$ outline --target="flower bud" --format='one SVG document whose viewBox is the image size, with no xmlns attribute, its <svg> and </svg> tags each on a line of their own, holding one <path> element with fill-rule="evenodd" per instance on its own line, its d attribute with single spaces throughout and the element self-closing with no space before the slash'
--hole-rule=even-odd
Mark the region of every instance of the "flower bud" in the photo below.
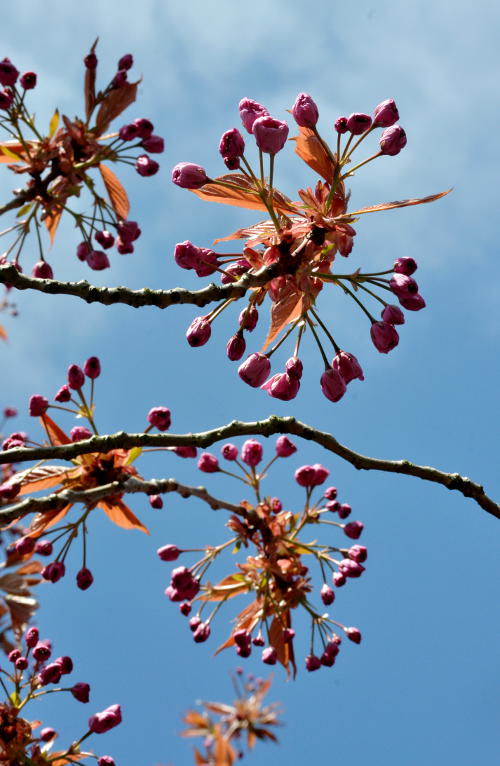
<svg viewBox="0 0 500 766">
<path fill-rule="evenodd" d="M 360 135 L 370 128 L 372 124 L 372 119 L 369 115 L 362 113 L 352 113 L 347 120 L 347 130 L 354 135 Z"/>
<path fill-rule="evenodd" d="M 257 324 L 258 320 L 258 311 L 255 306 L 251 305 L 244 309 L 243 309 L 239 316 L 239 320 L 240 328 L 247 331 L 252 332 L 255 328 Z"/>
<path fill-rule="evenodd" d="M 160 559 L 168 562 L 177 560 L 181 552 L 179 548 L 172 544 L 168 544 L 161 547 L 157 550 L 157 554 Z"/>
<path fill-rule="evenodd" d="M 108 257 L 104 251 L 93 250 L 86 256 L 86 261 L 90 268 L 97 271 L 103 270 L 110 267 L 110 263 Z"/>
<path fill-rule="evenodd" d="M 398 154 L 407 144 L 406 132 L 398 125 L 393 125 L 393 126 L 386 128 L 382 134 L 379 143 L 382 154 L 393 156 Z"/>
<path fill-rule="evenodd" d="M 302 378 L 303 370 L 303 365 L 301 361 L 298 357 L 294 356 L 287 360 L 285 365 L 285 369 L 288 375 L 292 378 L 299 380 Z"/>
<path fill-rule="evenodd" d="M 333 486 L 329 486 L 331 487 L 326 488 L 323 494 L 324 497 L 329 501 L 335 501 L 337 497 L 337 488 Z"/>
<path fill-rule="evenodd" d="M 77 256 L 80 261 L 86 261 L 87 257 L 92 250 L 90 243 L 86 241 L 82 241 L 77 247 L 77 251 L 76 252 Z"/>
<path fill-rule="evenodd" d="M 160 136 L 156 135 L 152 135 L 148 138 L 143 140 L 142 143 L 143 148 L 150 153 L 163 153 L 164 149 L 164 139 Z"/>
<path fill-rule="evenodd" d="M 139 118 L 135 119 L 133 124 L 136 126 L 138 133 L 137 132 L 138 137 L 142 139 L 146 139 L 150 137 L 153 133 L 154 127 L 153 123 L 149 120 L 145 118 Z"/>
<path fill-rule="evenodd" d="M 135 164 L 135 168 L 138 174 L 144 177 L 148 177 L 153 175 L 157 173 L 159 169 L 159 163 L 152 159 L 148 155 L 144 154 L 137 157 Z"/>
<path fill-rule="evenodd" d="M 261 104 L 251 99 L 243 98 L 239 103 L 239 112 L 243 125 L 248 133 L 252 133 L 253 125 L 256 119 L 264 116 L 268 116 L 269 114 L 268 110 Z"/>
<path fill-rule="evenodd" d="M 321 667 L 321 662 L 319 658 L 311 654 L 306 657 L 305 662 L 306 670 L 309 672 L 313 672 Z"/>
<path fill-rule="evenodd" d="M 417 311 L 423 309 L 426 305 L 424 298 L 418 293 L 399 299 L 401 304 L 404 308 L 408 310 Z"/>
<path fill-rule="evenodd" d="M 99 357 L 93 356 L 86 360 L 83 369 L 86 376 L 91 379 L 95 379 L 100 376 L 101 372 L 101 367 Z"/>
<path fill-rule="evenodd" d="M 341 116 L 336 119 L 336 120 L 334 124 L 335 129 L 338 134 L 345 134 L 348 130 L 347 123 L 347 119 L 345 116 Z"/>
<path fill-rule="evenodd" d="M 4 86 L 11 86 L 15 84 L 19 75 L 19 72 L 9 59 L 6 56 L 0 63 L 0 83 Z"/>
<path fill-rule="evenodd" d="M 28 71 L 23 74 L 20 79 L 20 84 L 23 89 L 28 90 L 35 88 L 37 81 L 37 74 L 32 71 Z"/>
<path fill-rule="evenodd" d="M 262 652 L 262 662 L 266 664 L 272 665 L 276 664 L 277 660 L 277 650 L 273 647 L 266 647 Z"/>
<path fill-rule="evenodd" d="M 16 541 L 15 546 L 16 553 L 22 556 L 32 553 L 34 551 L 36 542 L 35 539 L 29 536 L 24 536 Z"/>
<path fill-rule="evenodd" d="M 194 190 L 201 188 L 210 180 L 206 174 L 205 170 L 199 165 L 187 162 L 180 162 L 172 169 L 172 179 L 173 183 L 183 188 Z"/>
<path fill-rule="evenodd" d="M 320 660 L 321 664 L 322 665 L 326 667 L 330 667 L 334 665 L 335 663 L 335 657 L 331 655 L 325 650 L 321 656 Z"/>
<path fill-rule="evenodd" d="M 201 623 L 201 619 L 197 616 L 193 616 L 189 621 L 189 626 L 191 631 L 194 632 L 198 627 Z"/>
<path fill-rule="evenodd" d="M 86 68 L 90 70 L 93 70 L 97 68 L 98 60 L 96 54 L 92 52 L 85 56 L 83 60 L 83 61 Z"/>
<path fill-rule="evenodd" d="M 348 504 L 340 504 L 340 506 L 338 509 L 338 514 L 341 519 L 343 519 L 347 518 L 350 514 L 352 510 L 351 506 Z"/>
<path fill-rule="evenodd" d="M 401 273 L 395 273 L 392 277 L 389 283 L 392 292 L 400 299 L 410 297 L 418 293 L 418 283 L 411 277 Z"/>
<path fill-rule="evenodd" d="M 26 632 L 24 638 L 26 644 L 28 648 L 34 648 L 38 641 L 39 637 L 39 630 L 35 627 L 30 627 Z"/>
<path fill-rule="evenodd" d="M 387 353 L 396 347 L 399 342 L 399 335 L 393 326 L 384 321 L 380 322 L 373 322 L 370 331 L 372 342 L 380 353 Z"/>
<path fill-rule="evenodd" d="M 133 123 L 127 124 L 122 126 L 119 130 L 119 138 L 124 141 L 129 141 L 133 140 L 138 137 L 139 132 L 137 126 Z"/>
<path fill-rule="evenodd" d="M 180 457 L 185 458 L 195 458 L 197 455 L 197 448 L 193 446 L 178 446 L 174 448 L 175 454 Z"/>
<path fill-rule="evenodd" d="M 386 99 L 377 106 L 374 111 L 374 117 L 373 121 L 374 127 L 389 127 L 394 125 L 399 118 L 399 112 L 393 99 Z"/>
<path fill-rule="evenodd" d="M 127 220 L 123 221 L 117 225 L 117 231 L 119 236 L 124 243 L 129 243 L 134 241 L 138 239 L 141 234 L 141 230 L 138 225 L 136 221 Z"/>
<path fill-rule="evenodd" d="M 76 442 L 87 439 L 91 438 L 93 434 L 89 429 L 83 426 L 76 426 L 71 429 L 70 433 L 71 441 Z"/>
<path fill-rule="evenodd" d="M 16 408 L 11 407 L 8 407 L 4 408 L 3 413 L 4 418 L 11 418 L 17 416 L 18 412 Z"/>
<path fill-rule="evenodd" d="M 64 577 L 65 573 L 65 564 L 61 561 L 54 561 L 46 566 L 41 570 L 41 574 L 42 578 L 53 583 L 57 582 Z"/>
<path fill-rule="evenodd" d="M 293 639 L 295 636 L 295 631 L 291 628 L 285 628 L 283 631 L 282 636 L 284 644 L 285 643 L 289 643 L 294 640 Z"/>
<path fill-rule="evenodd" d="M 191 347 L 197 347 L 205 345 L 211 337 L 211 323 L 204 317 L 196 317 L 189 326 L 186 332 L 186 337 L 188 342 Z"/>
<path fill-rule="evenodd" d="M 130 70 L 133 65 L 133 58 L 132 54 L 124 54 L 120 59 L 118 63 L 118 70 L 126 70 L 126 71 Z"/>
<path fill-rule="evenodd" d="M 349 628 L 345 628 L 345 632 L 348 638 L 352 641 L 358 644 L 361 642 L 362 638 L 360 631 L 357 628 L 353 627 L 347 627 Z"/>
<path fill-rule="evenodd" d="M 40 260 L 34 265 L 32 272 L 32 277 L 42 279 L 53 279 L 53 271 L 50 265 L 44 260 Z"/>
<path fill-rule="evenodd" d="M 105 249 L 109 249 L 113 246 L 115 242 L 115 238 L 111 232 L 106 230 L 101 230 L 95 233 L 95 237 L 96 241 Z"/>
<path fill-rule="evenodd" d="M 295 445 L 285 434 L 277 438 L 275 447 L 277 456 L 285 458 L 290 456 L 297 451 L 297 447 Z"/>
<path fill-rule="evenodd" d="M 240 157 L 244 154 L 245 143 L 241 133 L 235 128 L 227 131 L 222 135 L 219 145 L 219 152 L 224 159 L 235 159 Z"/>
<path fill-rule="evenodd" d="M 73 670 L 73 662 L 70 656 L 64 656 L 56 659 L 54 662 L 60 666 L 62 674 L 70 674 Z"/>
<path fill-rule="evenodd" d="M 325 582 L 321 589 L 320 593 L 323 604 L 328 606 L 328 605 L 332 604 L 335 598 L 335 594 L 332 588 L 330 588 Z"/>
<path fill-rule="evenodd" d="M 97 766 L 116 766 L 114 759 L 110 756 L 104 755 L 99 758 L 97 762 Z"/>
<path fill-rule="evenodd" d="M 364 524 L 359 521 L 352 521 L 344 526 L 344 531 L 345 535 L 352 539 L 358 539 L 360 536 L 364 528 Z"/>
<path fill-rule="evenodd" d="M 402 257 L 395 260 L 393 268 L 395 273 L 398 273 L 410 276 L 417 270 L 418 266 L 416 262 L 413 258 L 409 257 Z"/>
<path fill-rule="evenodd" d="M 217 472 L 220 470 L 218 460 L 216 456 L 210 453 L 206 452 L 200 456 L 197 465 L 200 470 L 204 472 L 211 473 Z"/>
<path fill-rule="evenodd" d="M 111 88 L 118 89 L 124 86 L 127 81 L 127 70 L 119 70 L 114 76 L 111 82 Z"/>
<path fill-rule="evenodd" d="M 357 578 L 361 576 L 365 569 L 361 564 L 349 558 L 346 558 L 341 560 L 339 564 L 339 569 L 340 573 L 346 577 L 353 578 Z"/>
<path fill-rule="evenodd" d="M 11 107 L 13 100 L 13 94 L 8 90 L 0 91 L 0 109 L 7 110 Z"/>
<path fill-rule="evenodd" d="M 261 386 L 261 389 L 266 390 L 271 397 L 277 398 L 283 401 L 289 401 L 294 398 L 295 398 L 300 388 L 300 380 L 296 378 L 291 377 L 286 373 L 278 373 L 273 376 Z"/>
<path fill-rule="evenodd" d="M 156 509 L 162 509 L 164 504 L 161 495 L 155 494 L 151 494 L 153 495 L 149 495 L 149 501 L 151 508 Z"/>
<path fill-rule="evenodd" d="M 38 540 L 35 545 L 35 553 L 39 555 L 46 556 L 50 556 L 53 551 L 53 545 L 51 541 L 47 540 Z"/>
<path fill-rule="evenodd" d="M 226 351 L 227 357 L 232 361 L 236 361 L 240 360 L 244 353 L 246 348 L 246 342 L 241 332 L 239 331 L 232 336 L 227 342 Z"/>
<path fill-rule="evenodd" d="M 246 383 L 252 387 L 256 388 L 262 385 L 270 372 L 271 366 L 268 357 L 261 353 L 257 352 L 250 355 L 238 369 L 239 377 Z"/>
<path fill-rule="evenodd" d="M 48 742 L 57 737 L 57 733 L 56 730 L 50 727 L 44 727 L 40 732 L 40 739 L 44 742 Z"/>
<path fill-rule="evenodd" d="M 17 649 L 14 649 L 10 651 L 8 655 L 8 659 L 11 663 L 15 663 L 21 656 L 21 652 Z"/>
<path fill-rule="evenodd" d="M 382 319 L 385 322 L 394 325 L 399 325 L 405 323 L 405 318 L 403 313 L 399 307 L 394 305 L 386 305 L 381 313 Z"/>
<path fill-rule="evenodd" d="M 226 268 L 224 273 L 221 277 L 221 283 L 226 284 L 232 283 L 236 281 L 251 268 L 251 264 L 245 259 L 241 259 L 231 264 Z"/>
<path fill-rule="evenodd" d="M 366 561 L 368 552 L 366 547 L 361 545 L 356 544 L 352 546 L 348 551 L 347 556 L 358 563 L 362 563 Z"/>
<path fill-rule="evenodd" d="M 157 428 L 161 431 L 165 431 L 170 427 L 171 423 L 171 414 L 170 410 L 166 407 L 155 407 L 150 410 L 147 417 L 149 424 Z"/>
<path fill-rule="evenodd" d="M 346 384 L 357 378 L 364 380 L 363 373 L 358 361 L 354 355 L 344 351 L 339 351 L 334 358 L 332 362 L 332 368 L 340 373 Z"/>
<path fill-rule="evenodd" d="M 337 587 L 340 587 L 346 584 L 346 579 L 345 575 L 341 572 L 335 572 L 332 576 L 332 580 L 334 585 Z"/>
<path fill-rule="evenodd" d="M 336 402 L 340 400 L 346 391 L 346 385 L 343 378 L 339 372 L 332 368 L 328 368 L 322 375 L 320 381 L 322 391 L 326 398 L 333 402 Z"/>
<path fill-rule="evenodd" d="M 58 663 L 54 662 L 44 666 L 41 670 L 38 675 L 38 680 L 41 685 L 44 686 L 50 683 L 56 684 L 60 681 L 62 674 L 62 669 Z"/>
<path fill-rule="evenodd" d="M 205 642 L 209 638 L 211 630 L 210 631 L 210 626 L 209 622 L 201 622 L 193 633 L 193 638 L 196 643 L 200 643 Z"/>
<path fill-rule="evenodd" d="M 300 127 L 314 128 L 319 118 L 319 113 L 317 105 L 309 94 L 303 93 L 299 93 L 292 108 L 292 113 L 295 120 Z"/>
<path fill-rule="evenodd" d="M 89 718 L 88 725 L 91 732 L 99 734 L 104 733 L 121 723 L 122 719 L 120 705 L 115 704 L 103 711 L 95 714 Z"/>
<path fill-rule="evenodd" d="M 233 461 L 237 459 L 238 455 L 238 450 L 237 446 L 231 443 L 226 443 L 228 444 L 223 445 L 221 449 L 221 453 L 224 458 L 229 461 Z"/>
<path fill-rule="evenodd" d="M 43 640 L 37 642 L 33 650 L 33 656 L 36 660 L 40 662 L 44 662 L 50 658 L 51 654 L 51 642 L 48 640 Z"/>
<path fill-rule="evenodd" d="M 259 633 L 259 634 L 252 639 L 252 645 L 257 646 L 261 647 L 265 645 L 265 641 L 260 632 Z"/>
<path fill-rule="evenodd" d="M 69 388 L 76 390 L 80 390 L 83 386 L 85 381 L 85 376 L 83 371 L 77 364 L 73 364 L 68 367 L 67 373 L 67 377 L 68 383 Z"/>
<path fill-rule="evenodd" d="M 255 467 L 262 460 L 263 454 L 263 447 L 257 440 L 249 439 L 244 442 L 241 451 L 241 458 L 243 462 L 252 467 Z"/>
<path fill-rule="evenodd" d="M 14 482 L 5 482 L 0 485 L 0 499 L 4 500 L 9 501 L 13 500 L 19 493 L 21 489 L 21 484 Z"/>
<path fill-rule="evenodd" d="M 181 613 L 185 616 L 187 616 L 190 614 L 192 606 L 189 602 L 184 602 L 179 605 L 179 609 Z"/>
<path fill-rule="evenodd" d="M 84 703 L 89 703 L 89 698 L 90 688 L 89 684 L 82 682 L 74 684 L 70 691 L 74 698 L 78 701 Z"/>
<path fill-rule="evenodd" d="M 34 395 L 30 397 L 29 404 L 29 414 L 34 417 L 43 415 L 47 410 L 49 406 L 48 399 L 40 395 Z"/>
<path fill-rule="evenodd" d="M 262 152 L 274 155 L 284 147 L 288 136 L 289 129 L 286 123 L 275 119 L 269 116 L 263 116 L 255 120 L 252 129 L 258 147 Z"/>
<path fill-rule="evenodd" d="M 310 465 L 305 465 L 300 467 L 296 470 L 294 475 L 295 479 L 299 486 L 306 487 L 310 487 L 314 486 L 315 479 L 316 473 L 315 467 Z"/>
<path fill-rule="evenodd" d="M 91 572 L 88 568 L 83 567 L 83 568 L 79 570 L 76 576 L 76 581 L 78 588 L 82 590 L 86 590 L 92 586 L 94 580 L 93 576 Z"/>
</svg>

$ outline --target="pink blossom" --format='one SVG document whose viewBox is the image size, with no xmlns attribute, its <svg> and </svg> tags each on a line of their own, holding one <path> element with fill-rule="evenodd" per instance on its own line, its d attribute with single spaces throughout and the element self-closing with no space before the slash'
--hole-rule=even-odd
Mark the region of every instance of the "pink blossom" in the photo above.
<svg viewBox="0 0 500 766">
<path fill-rule="evenodd" d="M 379 352 L 383 353 L 387 353 L 396 347 L 399 342 L 399 336 L 393 325 L 383 321 L 379 322 L 373 322 L 371 328 L 371 338 L 373 343 Z"/>
<path fill-rule="evenodd" d="M 109 707 L 103 711 L 95 714 L 89 718 L 88 725 L 91 732 L 99 734 L 107 732 L 122 722 L 122 718 L 120 705 L 116 704 Z"/>
<path fill-rule="evenodd" d="M 198 189 L 203 187 L 209 180 L 203 167 L 194 163 L 182 162 L 176 165 L 172 171 L 172 182 L 182 188 L 191 189 Z"/>
<path fill-rule="evenodd" d="M 306 93 L 299 93 L 292 108 L 292 113 L 295 120 L 299 126 L 303 127 L 314 128 L 318 120 L 319 116 L 318 107 L 310 95 Z"/>
<path fill-rule="evenodd" d="M 253 125 L 256 119 L 269 114 L 268 110 L 261 104 L 251 99 L 243 98 L 239 104 L 239 112 L 243 125 L 248 133 L 252 133 Z"/>
<path fill-rule="evenodd" d="M 274 155 L 284 147 L 288 136 L 289 129 L 286 123 L 275 119 L 269 116 L 263 116 L 255 120 L 252 130 L 258 147 L 262 152 Z"/>
<path fill-rule="evenodd" d="M 343 378 L 339 372 L 332 368 L 328 368 L 322 375 L 320 381 L 323 394 L 331 401 L 336 402 L 340 400 L 346 391 L 346 385 Z"/>
<path fill-rule="evenodd" d="M 244 382 L 253 387 L 258 387 L 263 384 L 269 373 L 271 366 L 268 357 L 265 355 L 257 352 L 250 355 L 238 369 L 238 373 L 240 377 Z"/>
</svg>

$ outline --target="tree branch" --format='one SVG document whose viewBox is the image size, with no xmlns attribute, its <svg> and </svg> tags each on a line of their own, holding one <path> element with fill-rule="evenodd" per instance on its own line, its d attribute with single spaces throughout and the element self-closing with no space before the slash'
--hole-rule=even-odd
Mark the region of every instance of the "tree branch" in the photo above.
<svg viewBox="0 0 500 766">
<path fill-rule="evenodd" d="M 236 282 L 224 285 L 210 284 L 202 289 L 193 291 L 178 287 L 167 290 L 154 290 L 147 288 L 135 291 L 125 287 L 97 287 L 86 281 L 74 282 L 63 282 L 55 280 L 32 278 L 18 272 L 13 265 L 0 266 L 0 283 L 7 283 L 20 290 L 30 289 L 49 294 L 60 294 L 77 296 L 88 303 L 97 302 L 106 305 L 121 303 L 136 308 L 143 306 L 155 306 L 162 309 L 179 304 L 193 304 L 201 307 L 213 302 L 244 296 L 249 288 L 258 287 L 263 285 L 286 270 L 284 265 L 277 262 L 254 273 L 245 274 Z"/>
<path fill-rule="evenodd" d="M 487 512 L 500 519 L 500 505 L 486 495 L 482 486 L 457 473 L 447 473 L 433 467 L 414 464 L 407 460 L 386 460 L 365 456 L 355 452 L 339 442 L 329 433 L 318 430 L 291 417 L 280 417 L 273 415 L 266 419 L 253 422 L 233 421 L 226 425 L 204 432 L 193 434 L 135 434 L 120 432 L 111 435 L 99 436 L 66 445 L 28 448 L 17 448 L 0 452 L 0 464 L 53 458 L 65 460 L 72 459 L 82 454 L 103 453 L 119 448 L 129 449 L 136 446 L 164 447 L 187 446 L 208 447 L 216 442 L 236 436 L 249 435 L 257 435 L 268 436 L 279 433 L 291 434 L 316 443 L 345 460 L 360 470 L 375 470 L 412 476 L 428 481 L 440 484 L 450 490 L 457 490 L 466 497 L 472 498 Z"/>
<path fill-rule="evenodd" d="M 123 493 L 165 494 L 172 492 L 178 493 L 182 498 L 197 497 L 209 505 L 212 510 L 224 509 L 241 516 L 245 515 L 243 509 L 239 506 L 214 497 L 202 486 L 194 487 L 181 484 L 172 478 L 162 479 L 141 480 L 136 477 L 130 477 L 124 481 L 115 481 L 102 486 L 86 490 L 74 490 L 68 489 L 39 498 L 30 497 L 0 510 L 0 527 L 30 513 L 42 513 L 63 508 L 69 503 L 83 503 L 87 505 L 95 504 L 104 498 Z"/>
</svg>

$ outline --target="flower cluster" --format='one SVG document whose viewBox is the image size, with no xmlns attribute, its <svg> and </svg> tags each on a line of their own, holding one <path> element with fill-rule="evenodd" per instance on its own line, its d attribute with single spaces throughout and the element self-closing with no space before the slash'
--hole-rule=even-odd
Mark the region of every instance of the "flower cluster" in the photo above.
<svg viewBox="0 0 500 766">
<path fill-rule="evenodd" d="M 292 456 L 297 448 L 286 435 L 277 438 L 274 456 L 262 468 L 263 446 L 257 439 L 246 440 L 240 450 L 232 443 L 223 445 L 221 452 L 224 464 L 212 453 L 203 453 L 198 460 L 198 468 L 205 473 L 223 473 L 242 481 L 255 492 L 254 503 L 242 500 L 227 524 L 233 536 L 218 546 L 206 546 L 200 559 L 190 566 L 174 567 L 165 593 L 171 601 L 179 603 L 180 613 L 189 618 L 189 627 L 196 643 L 206 642 L 211 632 L 211 623 L 222 604 L 236 595 L 251 594 L 255 600 L 234 618 L 234 626 L 229 637 L 218 650 L 234 646 L 238 657 L 249 658 L 254 647 L 261 647 L 261 661 L 271 665 L 281 662 L 287 670 L 296 671 L 292 611 L 301 607 L 309 614 L 311 622 L 310 650 L 304 662 L 308 671 L 333 665 L 341 642 L 338 630 L 355 643 L 362 641 L 358 628 L 345 626 L 323 611 L 323 607 L 333 605 L 337 589 L 363 573 L 368 549 L 356 542 L 364 529 L 360 521 L 344 522 L 351 512 L 349 504 L 338 501 L 336 488 L 330 485 L 320 497 L 314 497 L 317 488 L 324 484 L 330 472 L 320 464 L 299 466 L 295 472 L 295 482 L 306 491 L 303 511 L 285 511 L 280 498 L 262 495 L 261 484 L 275 460 Z M 214 585 L 206 578 L 209 567 L 222 552 L 231 548 L 236 552 L 248 548 L 247 558 L 236 565 L 236 570 Z M 314 527 L 316 535 L 320 523 L 343 533 L 349 544 L 309 542 L 303 537 Z M 173 562 L 194 549 L 182 549 L 172 543 L 157 549 L 161 561 Z M 310 600 L 314 587 L 310 570 L 310 561 L 316 561 L 321 578 L 319 594 L 322 607 L 318 609 Z M 194 603 L 198 609 L 192 614 Z M 232 470 L 224 467 L 228 462 Z"/>
<path fill-rule="evenodd" d="M 187 711 L 183 719 L 188 728 L 181 733 L 185 737 L 203 737 L 204 753 L 194 749 L 195 763 L 210 766 L 223 763 L 227 766 L 231 766 L 238 759 L 244 756 L 242 739 L 246 737 L 246 745 L 249 750 L 253 748 L 257 740 L 278 742 L 276 737 L 269 727 L 279 725 L 277 704 L 264 705 L 263 700 L 271 685 L 271 680 L 255 679 L 250 674 L 244 682 L 241 669 L 237 669 L 237 677 L 232 680 L 238 698 L 232 704 L 213 702 L 203 702 L 204 713 L 194 710 Z"/>
<path fill-rule="evenodd" d="M 395 326 L 404 323 L 403 311 L 385 299 L 388 293 L 397 297 L 402 307 L 413 312 L 422 309 L 425 303 L 411 274 L 417 267 L 412 258 L 397 258 L 391 278 L 391 268 L 365 274 L 359 268 L 349 273 L 337 269 L 336 256 L 348 257 L 352 250 L 356 232 L 352 225 L 364 213 L 432 201 L 443 195 L 383 204 L 351 212 L 347 211 L 349 196 L 344 183 L 358 169 L 376 158 L 397 155 L 406 145 L 406 133 L 397 122 L 399 115 L 395 102 L 389 98 L 378 105 L 372 114 L 356 113 L 335 120 L 336 147 L 332 150 L 316 129 L 320 111 L 309 94 L 300 93 L 291 111 L 300 130 L 295 140 L 297 154 L 322 177 L 314 188 L 299 189 L 300 202 L 294 202 L 274 187 L 274 159 L 286 143 L 289 128 L 286 123 L 271 117 L 264 106 L 248 98 L 241 99 L 239 110 L 243 126 L 254 138 L 259 154 L 259 171 L 253 169 L 245 155 L 245 140 L 236 127 L 226 131 L 221 138 L 219 151 L 230 173 L 211 179 L 201 166 L 186 161 L 176 165 L 172 173 L 173 182 L 196 193 L 201 199 L 267 211 L 269 219 L 231 234 L 223 240 L 246 239 L 242 253 L 221 254 L 186 241 L 176 245 L 174 255 L 177 264 L 203 277 L 219 272 L 223 284 L 236 283 L 244 277 L 251 291 L 247 305 L 239 314 L 238 327 L 227 343 L 226 354 L 231 361 L 240 361 L 246 350 L 245 334 L 254 331 L 259 318 L 258 310 L 267 295 L 271 301 L 271 324 L 263 348 L 247 357 L 238 370 L 240 378 L 250 386 L 263 388 L 272 397 L 287 401 L 295 397 L 299 391 L 302 366 L 297 358 L 304 333 L 310 332 L 321 354 L 326 369 L 319 380 L 323 394 L 334 403 L 343 396 L 350 381 L 363 378 L 361 367 L 352 353 L 344 350 L 321 319 L 316 306 L 318 295 L 326 284 L 333 285 L 362 310 L 369 321 L 372 341 L 378 351 L 386 354 L 398 344 L 399 338 Z M 201 346 L 209 341 L 213 321 L 239 297 L 229 297 L 207 314 L 194 319 L 185 335 L 190 346 Z M 378 151 L 352 166 L 352 154 L 370 134 L 381 128 Z M 271 375 L 271 357 L 284 342 L 295 338 L 293 353 L 284 370 Z M 382 312 L 379 320 L 361 298 L 379 303 Z M 322 332 L 333 350 L 334 358 L 319 338 Z M 269 172 L 265 174 L 265 155 L 269 155 Z"/>
<path fill-rule="evenodd" d="M 0 162 L 6 162 L 16 176 L 28 178 L 24 186 L 16 190 L 12 199 L 0 208 L 0 214 L 17 209 L 16 223 L 2 231 L 2 235 L 10 235 L 12 241 L 0 258 L 0 263 L 12 262 L 21 272 L 20 256 L 28 234 L 35 229 L 40 257 L 31 271 L 34 278 L 53 279 L 53 269 L 45 259 L 40 231 L 43 225 L 47 230 L 52 243 L 62 214 L 70 215 L 83 238 L 76 255 L 92 269 L 101 270 L 110 267 L 108 252 L 114 245 L 120 255 L 133 252 L 133 243 L 140 235 L 140 229 L 136 222 L 128 220 L 129 203 L 125 189 L 107 163 L 122 163 L 134 166 L 140 176 L 152 176 L 158 171 L 160 164 L 149 155 L 163 152 L 164 140 L 155 134 L 152 122 L 142 117 L 122 126 L 118 132 L 109 133 L 110 124 L 135 100 L 139 81 L 132 82 L 127 79 L 134 60 L 129 53 L 121 57 L 115 74 L 102 90 L 96 90 L 97 58 L 94 45 L 84 60 L 85 78 L 85 117 L 70 119 L 56 110 L 50 122 L 48 134 L 44 135 L 27 106 L 27 92 L 36 86 L 37 75 L 31 71 L 21 75 L 8 58 L 0 62 L 0 100 L 1 122 L 11 139 L 0 144 Z M 92 197 L 92 214 L 80 212 L 72 207 L 72 203 L 86 189 Z M 99 171 L 107 197 L 103 196 L 96 187 L 93 171 Z"/>
<path fill-rule="evenodd" d="M 19 715 L 25 706 L 48 693 L 68 692 L 80 703 L 89 703 L 90 687 L 85 681 L 65 685 L 63 679 L 73 671 L 73 661 L 68 655 L 52 659 L 52 641 L 40 638 L 38 628 L 30 627 L 24 634 L 23 642 L 8 654 L 9 665 L 0 669 L 0 683 L 6 696 L 5 701 L 0 703 L 0 763 L 45 765 L 48 761 L 62 764 L 88 757 L 97 757 L 81 750 L 81 743 L 93 733 L 104 733 L 122 722 L 120 705 L 112 705 L 104 711 L 96 713 L 89 718 L 87 731 L 66 749 L 58 752 L 49 752 L 59 734 L 53 727 L 44 727 L 37 733 L 40 722 L 31 723 Z M 99 766 L 115 766 L 111 756 L 102 756 L 98 761 Z"/>
</svg>

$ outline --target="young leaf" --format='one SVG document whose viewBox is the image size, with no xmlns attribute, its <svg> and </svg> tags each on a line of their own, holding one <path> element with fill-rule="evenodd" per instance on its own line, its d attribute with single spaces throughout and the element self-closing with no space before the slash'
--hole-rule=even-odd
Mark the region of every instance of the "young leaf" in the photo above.
<svg viewBox="0 0 500 766">
<path fill-rule="evenodd" d="M 50 441 L 53 446 L 57 446 L 71 443 L 71 440 L 59 427 L 47 414 L 43 414 L 40 418 L 42 424 L 46 431 Z"/>
<path fill-rule="evenodd" d="M 223 175 L 204 185 L 201 189 L 191 190 L 202 199 L 235 206 L 266 211 L 268 211 L 255 189 L 252 181 L 242 174 L 232 173 Z M 295 206 L 285 195 L 275 189 L 273 193 L 273 204 L 275 209 L 283 213 L 292 213 L 296 212 Z M 219 181 L 230 183 L 231 187 L 216 183 Z"/>
<path fill-rule="evenodd" d="M 354 211 L 348 213 L 335 219 L 335 222 L 341 222 L 345 221 L 350 222 L 352 217 L 367 213 L 380 211 L 433 202 L 445 196 L 451 192 L 453 188 L 451 188 L 443 192 L 427 196 L 423 198 L 413 198 L 385 203 L 381 203 Z"/>
<path fill-rule="evenodd" d="M 287 612 L 284 619 L 273 618 L 270 629 L 270 644 L 277 650 L 278 660 L 285 668 L 289 677 L 290 673 L 290 664 L 293 669 L 293 673 L 294 679 L 297 671 L 294 656 L 292 642 L 284 642 L 283 637 L 283 626 L 290 627 L 291 623 L 290 618 L 290 613 Z"/>
<path fill-rule="evenodd" d="M 105 186 L 112 206 L 114 210 L 119 218 L 126 219 L 129 213 L 130 207 L 129 199 L 123 186 L 112 170 L 104 164 L 100 164 L 99 169 Z"/>
<path fill-rule="evenodd" d="M 96 505 L 103 509 L 110 520 L 118 526 L 125 529 L 138 529 L 149 535 L 149 531 L 133 513 L 129 507 L 120 500 L 110 498 L 101 501 Z"/>
<path fill-rule="evenodd" d="M 34 492 L 52 487 L 62 483 L 64 479 L 72 472 L 62 466 L 40 466 L 28 471 L 23 471 L 12 478 L 16 481 L 16 476 L 20 477 L 17 479 L 21 484 L 20 495 Z"/>
<path fill-rule="evenodd" d="M 289 284 L 283 290 L 278 300 L 272 304 L 271 313 L 271 322 L 269 332 L 260 353 L 264 353 L 266 349 L 286 325 L 299 318 L 303 310 L 302 299 L 302 294 L 294 284 Z"/>
<path fill-rule="evenodd" d="M 120 87 L 110 91 L 102 103 L 97 114 L 95 130 L 99 136 L 107 129 L 109 124 L 117 117 L 131 104 L 136 100 L 137 90 L 140 80 L 134 83 L 127 82 Z"/>
<path fill-rule="evenodd" d="M 47 229 L 50 237 L 50 242 L 52 246 L 55 237 L 56 231 L 58 227 L 63 210 L 63 208 L 58 208 L 47 213 L 44 219 L 44 222 Z"/>
<path fill-rule="evenodd" d="M 322 176 L 328 183 L 332 182 L 335 166 L 321 142 L 316 136 L 312 129 L 305 127 L 299 127 L 299 135 L 291 139 L 296 142 L 295 152 L 302 159 L 314 170 Z"/>
<path fill-rule="evenodd" d="M 0 339 L 7 341 L 8 336 L 3 326 L 1 324 L 0 326 Z"/>
<path fill-rule="evenodd" d="M 86 116 L 87 121 L 88 121 L 95 104 L 95 92 L 96 68 L 85 68 L 84 93 Z M 99 38 L 96 38 L 89 52 L 94 54 Z"/>
<path fill-rule="evenodd" d="M 52 136 L 55 132 L 59 124 L 59 122 L 60 118 L 58 109 L 56 108 L 52 117 L 49 124 L 49 137 L 53 137 Z"/>
<path fill-rule="evenodd" d="M 29 527 L 29 535 L 32 537 L 38 537 L 44 534 L 46 530 L 55 524 L 61 519 L 65 517 L 68 512 L 71 508 L 73 504 L 69 503 L 62 509 L 55 510 L 36 514 Z"/>
</svg>

